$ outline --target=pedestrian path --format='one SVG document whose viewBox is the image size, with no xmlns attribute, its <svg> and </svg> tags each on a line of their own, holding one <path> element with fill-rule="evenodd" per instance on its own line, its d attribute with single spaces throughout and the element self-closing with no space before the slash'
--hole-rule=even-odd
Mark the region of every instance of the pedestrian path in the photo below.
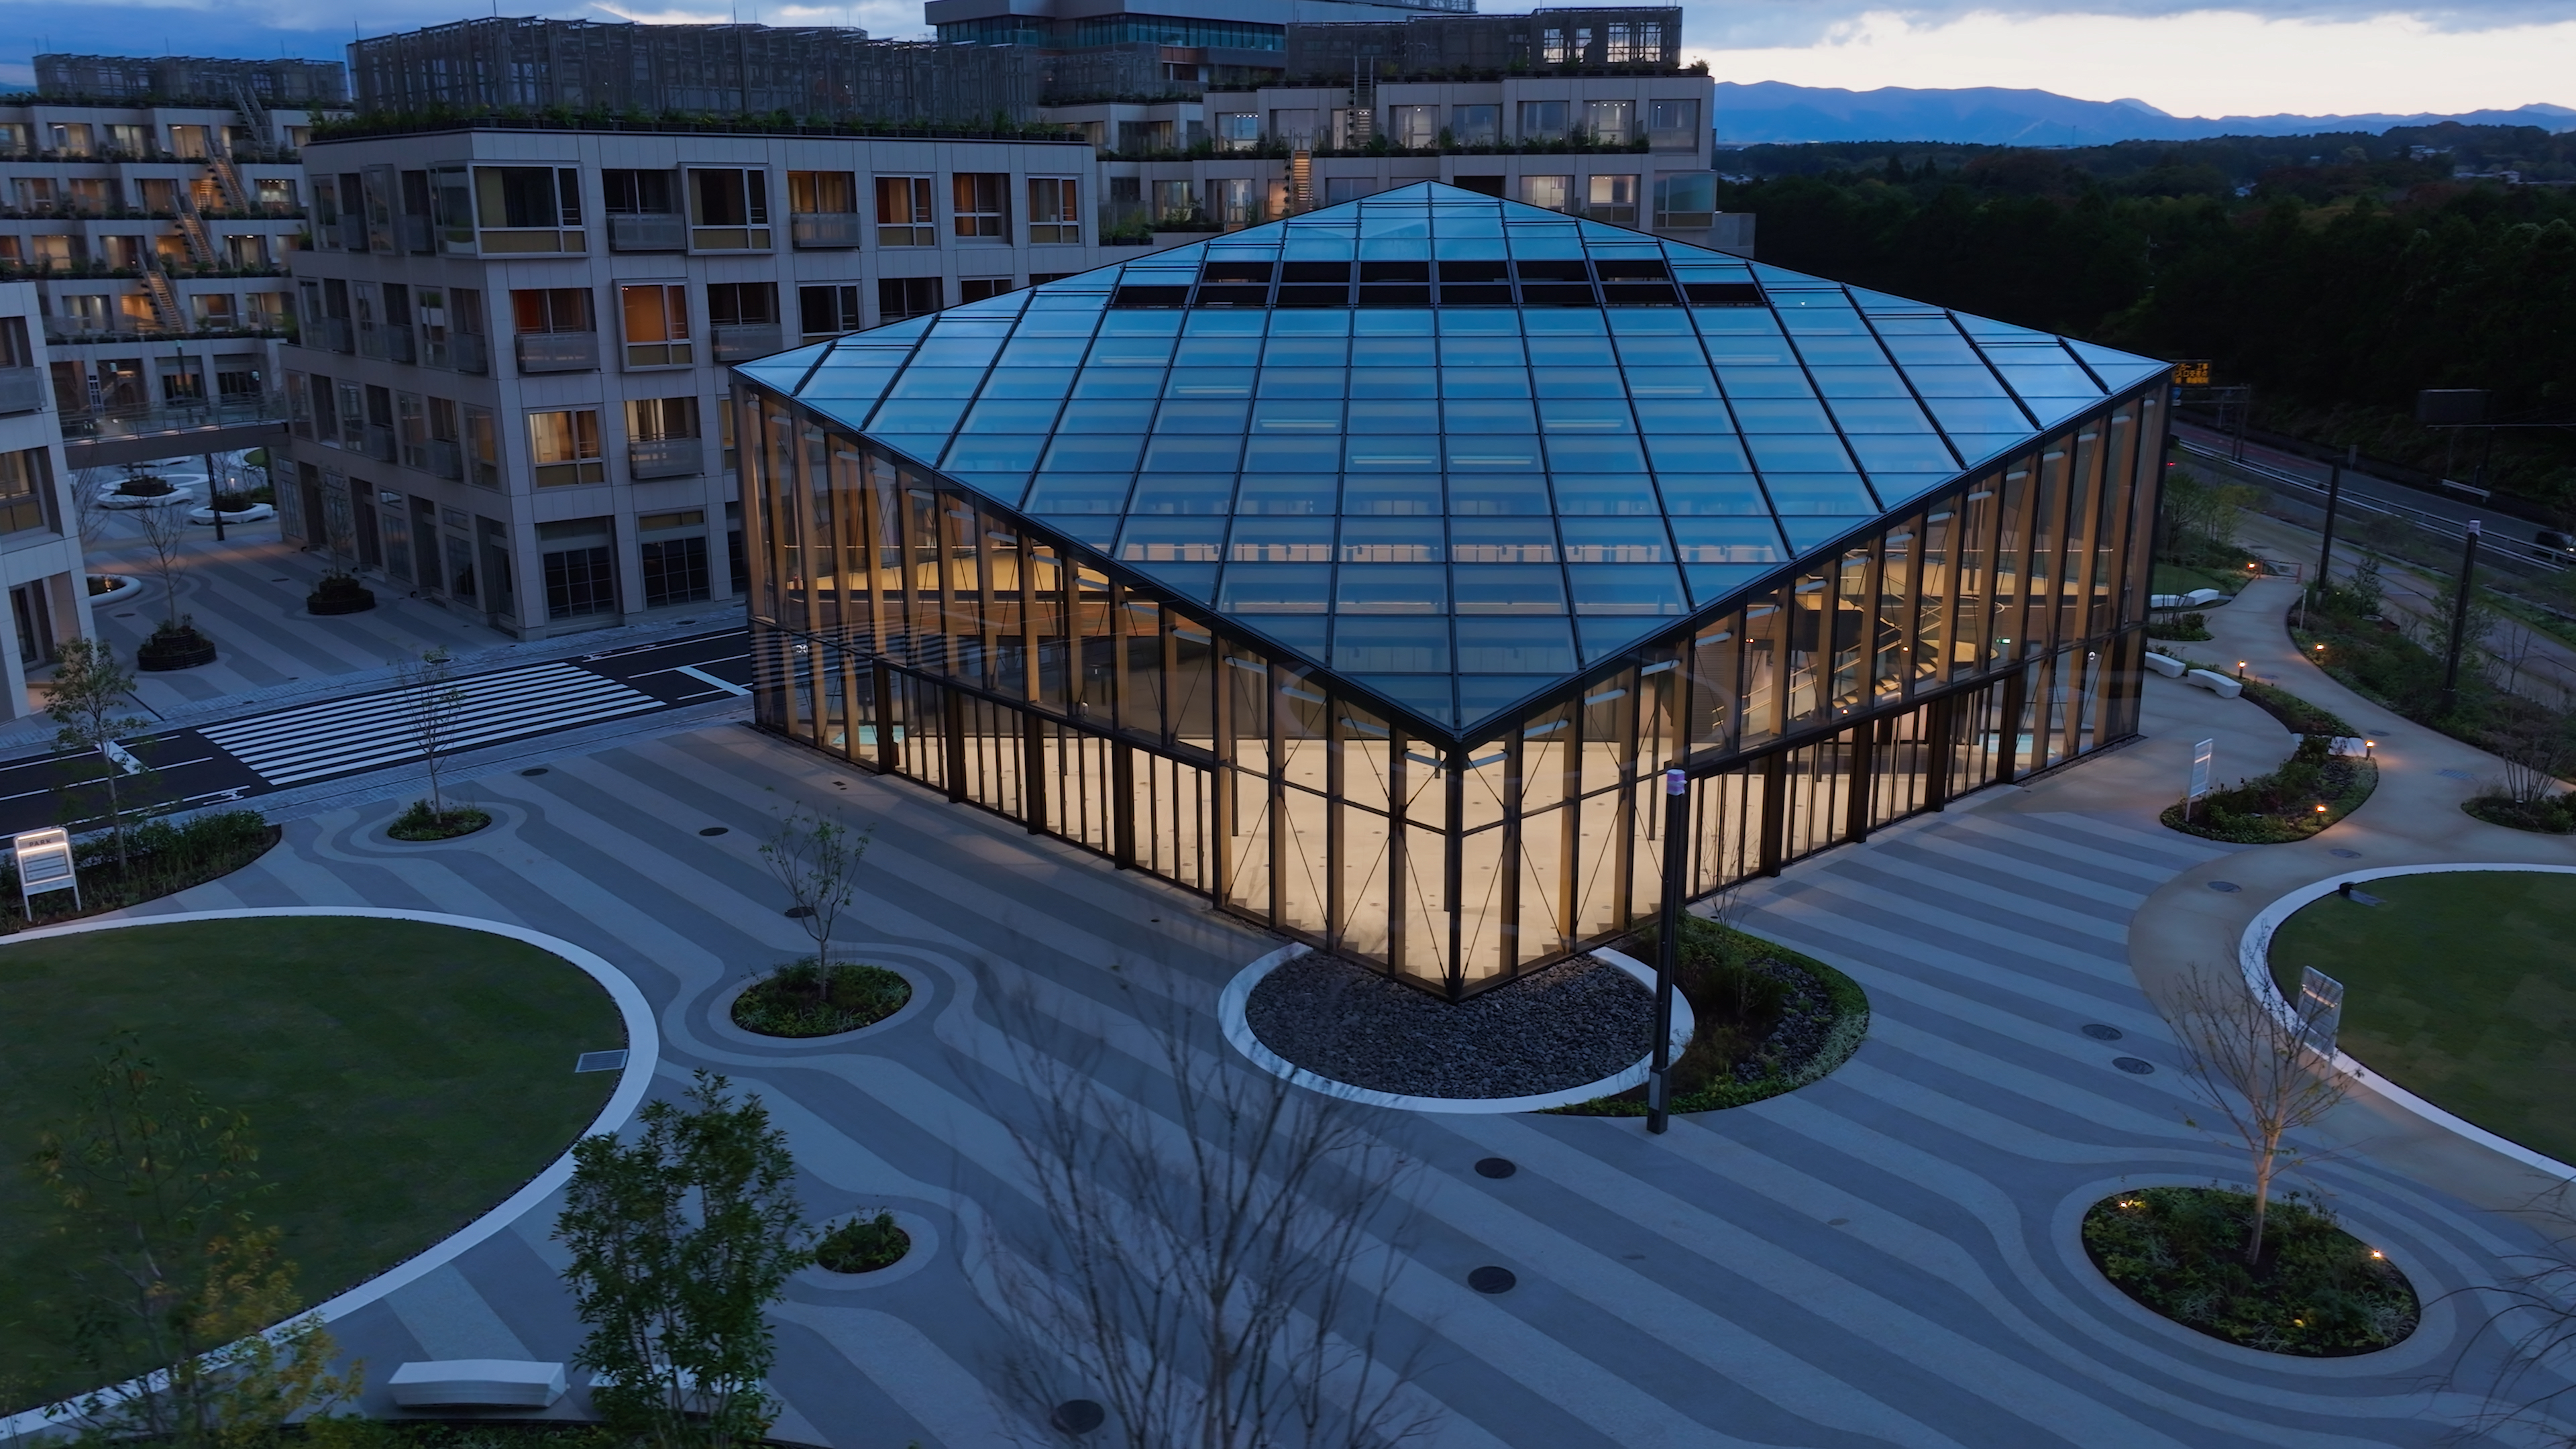
<svg viewBox="0 0 2576 1449">
<path fill-rule="evenodd" d="M 276 712 L 197 731 L 272 785 L 286 785 L 419 758 L 424 753 L 424 695 L 420 689 L 403 690 Z M 456 695 L 452 711 L 436 733 L 440 751 L 446 753 L 666 707 L 662 701 L 574 664 L 558 662 L 461 679 L 446 687 Z"/>
<path fill-rule="evenodd" d="M 1742 894 L 1748 924 L 1850 971 L 1872 993 L 1874 1031 L 1850 1064 L 1814 1088 L 1647 1136 L 1635 1120 L 1366 1113 L 1365 1130 L 1423 1165 L 1386 1303 L 1391 1343 L 1422 1350 L 1419 1391 L 1443 1416 L 1431 1443 L 1463 1449 L 1776 1444 L 2340 1449 L 2444 1444 L 2478 1413 L 2498 1340 L 2472 1336 L 2535 1237 L 2524 1226 L 2354 1152 L 2318 1169 L 2311 1186 L 2411 1274 L 2431 1307 L 2407 1345 L 2359 1360 L 2295 1360 L 2234 1349 L 2144 1313 L 2090 1268 L 2073 1227 L 2085 1206 L 2125 1185 L 2239 1176 L 2238 1158 L 2191 1125 L 2169 1034 L 2126 968 L 2134 913 L 2169 882 L 2245 854 L 2162 830 L 2086 779 L 2125 781 L 2136 747 L 2022 789 L 2000 790 L 1811 859 Z M 442 847 L 392 847 L 374 836 L 392 803 L 295 821 L 281 847 L 247 870 L 149 909 L 348 903 L 447 911 L 518 923 L 597 950 L 634 978 L 653 1002 L 672 1090 L 704 1066 L 763 1096 L 790 1137 L 807 1206 L 818 1219 L 888 1206 L 930 1224 L 929 1262 L 885 1286 L 800 1274 L 777 1315 L 782 1433 L 842 1449 L 983 1449 L 1010 1434 L 1049 1443 L 1027 1406 L 985 1394 L 1009 1346 L 975 1265 L 1038 1212 L 1004 1126 L 1024 1099 L 1004 1023 L 1119 1052 L 1142 1103 L 1162 1100 L 1136 1034 L 1165 1008 L 1204 1019 L 1231 973 L 1277 943 L 1167 887 L 979 811 L 730 726 L 636 740 L 475 781 L 496 826 Z M 720 1014 L 733 984 L 811 947 L 757 853 L 783 810 L 834 810 L 875 832 L 840 947 L 906 969 L 928 1000 L 895 1029 L 825 1048 L 745 1038 Z M 579 1342 L 546 1207 L 456 1260 L 454 1273 L 342 1320 L 343 1349 L 383 1370 L 441 1347 L 565 1358 Z M 2150 731 L 2190 738 L 2199 699 L 2150 694 Z M 1491 1263 L 1519 1276 L 1500 1297 L 1470 1291 L 1465 1275 Z M 1520 1164 L 1506 1180 L 1473 1171 L 1489 1155 Z M 1037 1010 L 1017 1019 L 994 1005 L 1016 996 Z"/>
</svg>

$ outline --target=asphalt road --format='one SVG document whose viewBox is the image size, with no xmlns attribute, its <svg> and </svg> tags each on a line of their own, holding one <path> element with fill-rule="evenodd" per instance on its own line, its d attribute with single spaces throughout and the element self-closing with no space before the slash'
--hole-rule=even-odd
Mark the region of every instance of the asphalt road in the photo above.
<svg viewBox="0 0 2576 1449">
<path fill-rule="evenodd" d="M 2496 512 L 2473 498 L 2424 491 L 2355 470 L 2343 474 L 2342 489 L 2346 498 L 2360 497 L 2449 523 L 2455 534 L 2469 520 L 2479 520 L 2482 532 L 2533 545 L 2538 524 Z M 2261 469 L 2310 481 L 2323 489 L 2331 471 L 2330 465 L 2305 457 L 2259 446 L 2249 440 L 2244 447 L 2242 460 Z M 2173 426 L 2174 436 L 2192 446 L 2225 455 L 2233 446 L 2233 438 L 2214 430 L 2178 420 Z"/>
<path fill-rule="evenodd" d="M 251 799 L 286 788 L 414 764 L 424 756 L 419 692 L 393 686 L 259 711 L 231 719 L 140 735 L 119 741 L 153 770 L 149 796 L 184 808 Z M 619 718 L 636 717 L 750 691 L 751 671 L 746 630 L 737 628 L 544 663 L 508 665 L 455 676 L 441 726 L 442 753 L 478 748 Z M 56 754 L 0 765 L 0 835 L 64 823 L 64 785 L 99 774 L 97 756 Z"/>
</svg>

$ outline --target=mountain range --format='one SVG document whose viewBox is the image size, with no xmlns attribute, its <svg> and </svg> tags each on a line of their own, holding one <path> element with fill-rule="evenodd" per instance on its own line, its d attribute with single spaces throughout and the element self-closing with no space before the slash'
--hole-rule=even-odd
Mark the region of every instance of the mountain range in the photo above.
<svg viewBox="0 0 2576 1449">
<path fill-rule="evenodd" d="M 2226 116 L 2214 118 L 2175 116 L 2140 100 L 2090 101 L 2039 90 L 1998 88 L 1924 89 L 1889 87 L 1865 91 L 1799 86 L 1780 82 L 1720 83 L 1716 85 L 1715 137 L 1719 146 L 1836 141 L 1910 141 L 2037 146 L 2095 145 L 2125 140 L 2191 139 L 2229 135 L 2281 136 L 2333 132 L 2381 132 L 2391 127 L 2453 121 L 2479 125 L 2536 126 L 2555 133 L 2576 130 L 2576 109 L 2544 103 L 2447 115 L 2418 114 Z"/>
</svg>

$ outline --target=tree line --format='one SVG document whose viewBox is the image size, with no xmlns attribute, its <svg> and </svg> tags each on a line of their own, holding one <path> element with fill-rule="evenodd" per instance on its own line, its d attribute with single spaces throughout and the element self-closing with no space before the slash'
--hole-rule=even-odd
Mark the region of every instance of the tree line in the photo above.
<svg viewBox="0 0 2576 1449">
<path fill-rule="evenodd" d="M 2523 128 L 2441 125 L 2362 135 L 2139 143 L 2069 150 L 1896 146 L 1759 147 L 1719 161 L 1742 169 L 1720 196 L 1721 208 L 1758 213 L 1763 261 L 2155 356 L 2211 359 L 2219 382 L 2253 385 L 2256 424 L 2464 478 L 2477 459 L 2412 421 L 2419 388 L 2490 388 L 2495 420 L 2576 422 L 2576 187 L 2456 177 L 2454 171 L 2517 171 L 2525 181 L 2576 176 L 2576 137 Z M 2576 515 L 2576 434 L 2531 430 L 2499 436 L 2488 482 Z"/>
</svg>

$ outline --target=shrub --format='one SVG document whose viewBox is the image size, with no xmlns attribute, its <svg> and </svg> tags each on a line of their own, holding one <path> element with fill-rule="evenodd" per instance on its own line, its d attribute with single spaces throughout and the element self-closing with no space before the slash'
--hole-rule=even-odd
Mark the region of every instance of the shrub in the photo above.
<svg viewBox="0 0 2576 1449">
<path fill-rule="evenodd" d="M 2558 834 L 2576 833 L 2576 792 L 2527 801 L 2518 801 L 2501 789 L 2491 789 L 2463 802 L 2462 809 L 2476 819 L 2509 828 L 2539 833 Z"/>
<path fill-rule="evenodd" d="M 70 892 L 38 896 L 33 903 L 42 914 L 31 920 L 24 915 L 14 861 L 0 862 L 0 916 L 11 929 L 113 910 L 159 898 L 226 875 L 258 858 L 275 843 L 281 832 L 253 810 L 207 813 L 177 824 L 165 819 L 148 820 L 127 829 L 127 862 L 120 871 L 114 845 L 103 833 L 80 840 L 75 844 L 75 864 L 79 874 L 81 908 L 54 914 L 47 908 L 72 906 Z"/>
<path fill-rule="evenodd" d="M 2405 1275 L 2379 1253 L 2345 1231 L 2319 1203 L 2295 1196 L 2270 1207 L 2259 1262 L 2245 1263 L 2252 1195 L 2215 1187 L 2158 1187 L 2117 1194 L 2093 1205 L 2081 1226 L 2086 1253 L 2106 1277 L 2144 1307 L 2210 1336 L 2262 1351 L 2309 1356 L 2339 1356 L 2368 1352 L 2403 1341 L 2417 1326 L 2419 1299 Z"/>
<path fill-rule="evenodd" d="M 428 800 L 416 800 L 388 826 L 388 834 L 394 839 L 413 842 L 442 840 L 458 837 L 483 828 L 491 822 L 488 813 L 479 809 L 461 806 L 443 811 L 433 810 Z"/>
<path fill-rule="evenodd" d="M 2292 756 L 2273 772 L 2240 781 L 2234 789 L 2214 790 L 2197 801 L 2168 806 L 2159 819 L 2169 828 L 2210 839 L 2249 844 L 2282 843 L 2307 839 L 2346 816 L 2373 793 L 2378 773 L 2375 763 L 2330 754 L 2332 737 L 2325 734 L 2304 735 Z"/>
<path fill-rule="evenodd" d="M 814 1250 L 817 1264 L 829 1271 L 842 1274 L 859 1274 L 881 1270 L 899 1261 L 909 1251 L 910 1240 L 888 1211 L 880 1211 L 873 1217 L 859 1217 L 836 1227 L 818 1239 Z"/>
<path fill-rule="evenodd" d="M 827 972 L 811 957 L 780 967 L 753 983 L 736 998 L 731 1015 L 737 1026 L 764 1035 L 793 1038 L 816 1037 L 859 1029 L 890 1017 L 910 1000 L 911 986 L 900 974 L 879 966 L 845 962 L 833 964 Z"/>
</svg>

